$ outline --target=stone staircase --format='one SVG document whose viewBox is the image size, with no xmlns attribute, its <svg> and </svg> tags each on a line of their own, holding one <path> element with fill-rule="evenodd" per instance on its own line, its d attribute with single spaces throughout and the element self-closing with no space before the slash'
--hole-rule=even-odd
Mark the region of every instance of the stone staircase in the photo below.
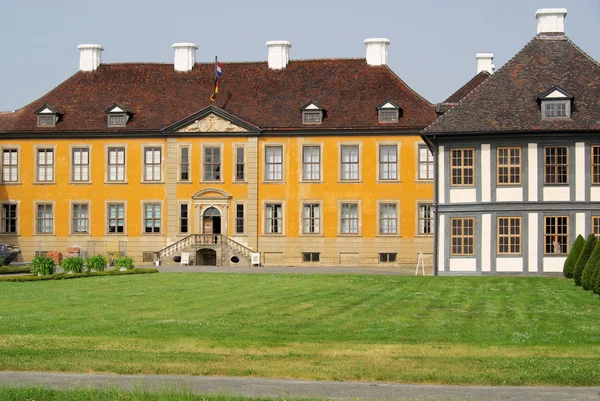
<svg viewBox="0 0 600 401">
<path fill-rule="evenodd" d="M 192 234 L 164 248 L 157 252 L 157 259 L 163 263 L 177 263 L 174 258 L 181 257 L 181 254 L 186 252 L 190 254 L 191 264 L 198 264 L 198 251 L 203 250 L 212 250 L 216 252 L 215 266 L 250 266 L 253 250 L 222 234 Z"/>
</svg>

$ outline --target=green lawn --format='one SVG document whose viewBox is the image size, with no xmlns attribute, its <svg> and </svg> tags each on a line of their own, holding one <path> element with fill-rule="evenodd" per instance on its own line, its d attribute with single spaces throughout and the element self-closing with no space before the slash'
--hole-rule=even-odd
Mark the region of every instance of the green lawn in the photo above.
<svg viewBox="0 0 600 401">
<path fill-rule="evenodd" d="M 19 370 L 249 376 L 328 380 L 366 380 L 428 383 L 514 385 L 600 385 L 600 298 L 573 285 L 572 280 L 553 278 L 477 277 L 424 277 L 333 275 L 157 274 L 149 275 L 104 277 L 76 280 L 0 284 L 0 370 Z"/>
</svg>

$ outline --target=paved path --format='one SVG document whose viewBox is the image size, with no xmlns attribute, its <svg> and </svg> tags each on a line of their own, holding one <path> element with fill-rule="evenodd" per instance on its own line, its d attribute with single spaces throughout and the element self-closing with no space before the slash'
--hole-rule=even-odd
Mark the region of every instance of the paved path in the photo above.
<svg viewBox="0 0 600 401">
<path fill-rule="evenodd" d="M 316 397 L 328 399 L 359 399 L 396 400 L 400 399 L 423 400 L 449 400 L 458 401 L 467 400 L 564 401 L 600 400 L 600 387 L 589 388 L 571 387 L 502 387 L 480 386 L 452 386 L 354 382 L 308 381 L 204 376 L 84 374 L 28 372 L 0 372 L 0 386 L 39 386 L 56 389 L 67 389 L 81 387 L 104 388 L 117 388 L 125 390 L 144 389 L 151 391 L 169 390 L 174 391 L 179 390 L 202 394 L 222 394 L 255 397 Z"/>
<path fill-rule="evenodd" d="M 263 273 L 271 274 L 275 273 L 280 274 L 359 274 L 382 275 L 414 275 L 414 268 L 388 268 L 384 269 L 372 268 L 350 267 L 241 267 L 191 266 L 169 265 L 162 265 L 158 268 L 161 273 L 178 272 L 225 273 Z M 432 274 L 429 270 L 428 274 Z"/>
</svg>

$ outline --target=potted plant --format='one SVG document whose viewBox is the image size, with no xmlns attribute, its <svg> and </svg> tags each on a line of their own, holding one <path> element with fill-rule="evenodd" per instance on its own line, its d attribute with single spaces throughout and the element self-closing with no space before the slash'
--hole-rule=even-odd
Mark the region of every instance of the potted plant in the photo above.
<svg viewBox="0 0 600 401">
<path fill-rule="evenodd" d="M 84 260 L 80 257 L 67 257 L 62 261 L 61 266 L 64 272 L 69 274 L 76 273 L 82 273 L 84 270 Z"/>
<path fill-rule="evenodd" d="M 32 261 L 30 268 L 31 273 L 39 276 L 44 275 L 49 275 L 54 274 L 56 269 L 56 265 L 53 259 L 49 257 L 35 257 Z"/>
<path fill-rule="evenodd" d="M 126 256 L 121 256 L 123 257 L 117 258 L 115 260 L 115 268 L 116 268 L 122 271 L 128 270 L 132 270 L 133 268 L 133 259 L 130 258 Z"/>
<path fill-rule="evenodd" d="M 89 272 L 104 271 L 107 263 L 106 258 L 102 255 L 98 255 L 96 256 L 92 256 L 88 258 L 87 259 L 85 263 L 86 268 Z"/>
</svg>

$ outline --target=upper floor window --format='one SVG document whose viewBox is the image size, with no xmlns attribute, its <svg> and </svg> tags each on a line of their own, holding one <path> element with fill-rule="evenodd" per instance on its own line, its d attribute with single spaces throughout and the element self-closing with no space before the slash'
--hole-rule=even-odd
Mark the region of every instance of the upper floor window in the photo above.
<svg viewBox="0 0 600 401">
<path fill-rule="evenodd" d="M 451 177 L 453 186 L 459 186 L 474 185 L 474 149 L 451 149 Z"/>
<path fill-rule="evenodd" d="M 115 103 L 105 111 L 107 114 L 107 123 L 108 127 L 122 127 L 126 126 L 128 122 L 133 115 L 133 113 L 121 105 Z"/>
<path fill-rule="evenodd" d="M 521 184 L 521 148 L 517 147 L 503 147 L 497 149 L 497 179 L 498 185 L 517 185 Z"/>
<path fill-rule="evenodd" d="M 180 173 L 179 180 L 185 182 L 189 181 L 190 179 L 189 168 L 189 147 L 187 146 L 182 146 L 180 149 Z"/>
<path fill-rule="evenodd" d="M 161 181 L 161 147 L 144 147 L 144 181 Z"/>
<path fill-rule="evenodd" d="M 592 184 L 600 184 L 600 145 L 596 145 L 591 147 L 591 156 L 592 178 Z"/>
<path fill-rule="evenodd" d="M 397 145 L 379 145 L 379 180 L 398 180 L 398 149 Z"/>
<path fill-rule="evenodd" d="M 245 149 L 242 145 L 235 148 L 236 153 L 235 170 L 235 181 L 245 181 Z"/>
<path fill-rule="evenodd" d="M 557 147 L 544 147 L 544 160 L 545 180 L 545 184 L 568 184 L 568 147 L 564 146 Z"/>
<path fill-rule="evenodd" d="M 377 107 L 378 115 L 378 119 L 379 123 L 397 123 L 399 119 L 400 109 L 398 105 L 391 101 L 388 100 L 378 106 Z"/>
<path fill-rule="evenodd" d="M 50 182 L 54 181 L 54 149 L 50 148 L 38 148 L 37 151 L 37 182 Z"/>
<path fill-rule="evenodd" d="M 221 147 L 204 147 L 204 181 L 221 181 Z"/>
<path fill-rule="evenodd" d="M 125 181 L 125 147 L 115 147 L 113 148 L 108 148 L 108 164 L 107 181 Z"/>
<path fill-rule="evenodd" d="M 556 86 L 538 96 L 538 101 L 540 102 L 541 108 L 542 119 L 567 119 L 571 117 L 571 106 L 573 97 L 559 87 Z"/>
<path fill-rule="evenodd" d="M 426 145 L 419 145 L 418 150 L 418 180 L 432 180 L 434 177 L 434 166 L 432 152 L 428 149 Z"/>
<path fill-rule="evenodd" d="M 2 182 L 18 182 L 18 149 L 2 149 Z"/>
<path fill-rule="evenodd" d="M 265 179 L 269 181 L 279 181 L 283 180 L 283 146 L 265 146 L 265 161 L 266 163 L 265 168 L 266 170 L 265 175 Z"/>
<path fill-rule="evenodd" d="M 37 115 L 37 127 L 54 127 L 62 114 L 57 111 L 57 109 L 47 104 L 46 104 L 39 109 L 34 113 Z"/>
<path fill-rule="evenodd" d="M 72 148 L 72 181 L 77 182 L 89 182 L 89 148 Z"/>
<path fill-rule="evenodd" d="M 324 110 L 318 103 L 314 102 L 310 102 L 301 107 L 302 117 L 302 124 L 321 124 L 323 118 Z"/>
<path fill-rule="evenodd" d="M 302 179 L 306 181 L 316 181 L 320 180 L 320 146 L 312 146 L 303 146 L 302 151 Z"/>
<path fill-rule="evenodd" d="M 341 145 L 341 180 L 359 180 L 359 145 Z"/>
</svg>

